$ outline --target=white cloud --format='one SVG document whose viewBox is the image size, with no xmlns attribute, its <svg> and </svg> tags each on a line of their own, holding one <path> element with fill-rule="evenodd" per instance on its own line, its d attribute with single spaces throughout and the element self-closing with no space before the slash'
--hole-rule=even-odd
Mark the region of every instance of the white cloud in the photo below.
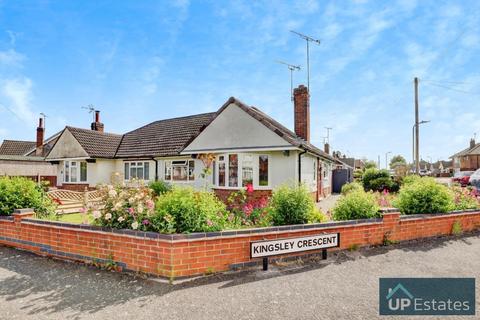
<svg viewBox="0 0 480 320">
<path fill-rule="evenodd" d="M 31 105 L 32 93 L 31 91 L 32 87 L 32 81 L 26 77 L 22 77 L 24 78 L 8 79 L 1 82 L 0 91 L 1 95 L 0 99 L 0 103 L 6 107 L 12 112 L 21 120 L 29 124 L 34 123 L 35 116 L 31 109 Z"/>
<path fill-rule="evenodd" d="M 10 49 L 5 51 L 0 51 L 0 65 L 6 66 L 9 67 L 21 67 L 22 63 L 25 59 L 24 55 L 17 53 L 14 49 Z"/>
</svg>

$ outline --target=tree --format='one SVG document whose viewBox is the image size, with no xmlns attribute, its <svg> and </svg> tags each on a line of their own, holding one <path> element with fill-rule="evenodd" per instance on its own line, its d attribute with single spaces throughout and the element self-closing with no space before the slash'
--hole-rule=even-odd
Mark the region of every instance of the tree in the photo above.
<svg viewBox="0 0 480 320">
<path fill-rule="evenodd" d="M 364 169 L 377 168 L 377 163 L 374 161 L 368 160 L 364 162 Z"/>
<path fill-rule="evenodd" d="M 403 156 L 399 155 L 395 155 L 397 156 L 393 156 L 390 161 L 390 167 L 391 169 L 395 169 L 398 166 L 405 166 L 407 165 L 407 161 L 406 160 Z"/>
</svg>

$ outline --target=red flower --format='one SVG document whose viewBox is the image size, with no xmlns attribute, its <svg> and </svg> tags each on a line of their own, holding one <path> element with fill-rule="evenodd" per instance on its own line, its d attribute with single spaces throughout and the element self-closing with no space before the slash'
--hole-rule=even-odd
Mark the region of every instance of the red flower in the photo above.
<svg viewBox="0 0 480 320">
<path fill-rule="evenodd" d="M 254 189 L 253 188 L 253 184 L 247 184 L 246 187 L 246 191 L 249 193 L 253 193 Z"/>
</svg>

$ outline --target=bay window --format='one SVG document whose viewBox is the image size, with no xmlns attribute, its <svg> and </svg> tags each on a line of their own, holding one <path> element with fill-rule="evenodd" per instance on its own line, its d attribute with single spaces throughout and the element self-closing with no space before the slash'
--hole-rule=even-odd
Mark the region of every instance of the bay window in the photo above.
<svg viewBox="0 0 480 320">
<path fill-rule="evenodd" d="M 87 182 L 87 163 L 83 161 L 65 161 L 64 164 L 64 182 L 67 183 L 72 183 Z"/>
<path fill-rule="evenodd" d="M 245 154 L 240 153 L 238 154 L 233 154 L 219 155 L 215 164 L 215 175 L 213 180 L 216 182 L 215 186 L 232 188 L 245 187 L 250 184 L 256 187 L 270 187 L 269 172 L 269 155 Z"/>
<path fill-rule="evenodd" d="M 169 181 L 173 181 L 186 182 L 195 180 L 195 160 L 172 160 L 170 161 L 165 161 L 165 167 L 164 180 Z"/>
<path fill-rule="evenodd" d="M 135 179 L 142 180 L 149 180 L 149 162 L 125 162 L 124 165 L 124 172 L 125 180 L 131 180 Z"/>
</svg>

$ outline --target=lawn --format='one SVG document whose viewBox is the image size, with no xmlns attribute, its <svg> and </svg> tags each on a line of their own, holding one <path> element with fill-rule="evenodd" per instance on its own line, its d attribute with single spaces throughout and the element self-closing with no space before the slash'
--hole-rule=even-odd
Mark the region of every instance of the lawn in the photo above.
<svg viewBox="0 0 480 320">
<path fill-rule="evenodd" d="M 48 220 L 64 222 L 76 224 L 82 224 L 84 220 L 84 216 L 80 213 L 72 213 L 68 214 L 58 215 L 53 218 L 51 217 L 47 217 Z M 90 215 L 88 215 L 88 224 L 91 224 L 93 221 L 93 217 Z"/>
</svg>

